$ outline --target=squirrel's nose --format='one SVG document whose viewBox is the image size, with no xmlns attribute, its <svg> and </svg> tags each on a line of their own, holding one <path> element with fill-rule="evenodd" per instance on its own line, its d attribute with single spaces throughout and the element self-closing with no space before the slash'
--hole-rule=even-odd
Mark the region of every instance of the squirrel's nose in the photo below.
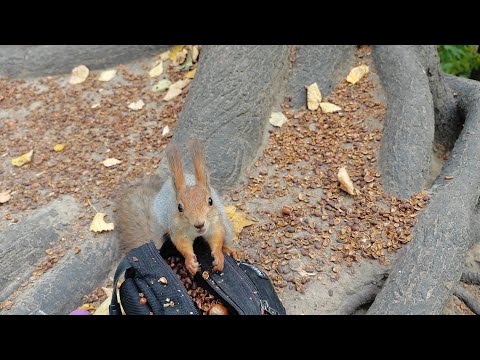
<svg viewBox="0 0 480 360">
<path fill-rule="evenodd" d="M 194 224 L 195 228 L 200 229 L 202 229 L 204 225 L 204 223 L 195 225 Z"/>
</svg>

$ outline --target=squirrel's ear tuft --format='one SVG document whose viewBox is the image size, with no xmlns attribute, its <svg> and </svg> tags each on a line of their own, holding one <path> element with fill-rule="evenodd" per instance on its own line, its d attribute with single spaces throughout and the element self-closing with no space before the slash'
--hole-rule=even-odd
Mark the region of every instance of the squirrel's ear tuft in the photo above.
<svg viewBox="0 0 480 360">
<path fill-rule="evenodd" d="M 170 169 L 172 173 L 176 193 L 185 188 L 185 180 L 183 172 L 182 160 L 180 151 L 176 145 L 172 143 L 170 143 L 166 150 L 166 153 Z"/>
<path fill-rule="evenodd" d="M 204 146 L 198 138 L 192 138 L 188 144 L 192 157 L 195 174 L 195 177 L 198 183 L 208 187 L 209 184 L 208 175 L 206 170 L 205 161 L 205 153 Z"/>
</svg>

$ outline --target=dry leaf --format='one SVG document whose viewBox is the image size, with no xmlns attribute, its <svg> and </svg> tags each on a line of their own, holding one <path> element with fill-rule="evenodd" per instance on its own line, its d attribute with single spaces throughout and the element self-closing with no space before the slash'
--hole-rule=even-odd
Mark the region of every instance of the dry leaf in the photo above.
<svg viewBox="0 0 480 360">
<path fill-rule="evenodd" d="M 349 83 L 354 84 L 358 82 L 363 76 L 369 72 L 369 67 L 366 65 L 360 65 L 360 66 L 352 68 L 346 79 Z"/>
<path fill-rule="evenodd" d="M 99 77 L 98 80 L 103 82 L 107 82 L 111 80 L 116 76 L 117 70 L 115 69 L 110 69 L 112 70 L 107 70 L 102 72 Z"/>
<path fill-rule="evenodd" d="M 116 165 L 121 163 L 123 161 L 113 158 L 108 158 L 102 162 L 104 166 L 109 167 Z"/>
<path fill-rule="evenodd" d="M 161 61 L 165 61 L 169 59 L 170 54 L 170 50 L 168 50 L 160 54 L 160 57 Z"/>
<path fill-rule="evenodd" d="M 91 109 L 95 109 L 100 107 L 100 103 L 96 103 L 92 105 L 91 108 Z"/>
<path fill-rule="evenodd" d="M 137 111 L 142 109 L 144 107 L 145 103 L 141 99 L 135 102 L 130 103 L 128 106 L 129 109 Z"/>
<path fill-rule="evenodd" d="M 165 101 L 169 101 L 171 100 L 182 93 L 182 89 L 189 84 L 191 80 L 189 79 L 183 79 L 185 80 L 180 80 L 174 83 L 170 86 L 168 91 L 164 98 L 162 99 Z"/>
<path fill-rule="evenodd" d="M 170 87 L 167 93 L 163 99 L 165 101 L 169 101 L 176 97 L 182 93 L 182 90 L 178 88 L 174 88 Z"/>
<path fill-rule="evenodd" d="M 88 303 L 86 304 L 84 304 L 77 309 L 80 310 L 87 310 L 85 311 L 95 310 L 95 307 Z"/>
<path fill-rule="evenodd" d="M 155 77 L 160 76 L 163 72 L 163 62 L 161 61 L 160 60 L 159 64 L 152 68 L 149 72 L 149 76 L 151 77 Z"/>
<path fill-rule="evenodd" d="M 253 225 L 253 222 L 247 219 L 244 214 L 240 211 L 234 206 L 230 205 L 225 207 L 225 212 L 232 225 L 234 234 L 234 239 L 238 238 L 238 236 L 241 232 L 244 227 L 247 227 Z"/>
<path fill-rule="evenodd" d="M 65 144 L 56 144 L 53 148 L 54 151 L 58 152 L 62 151 L 65 147 Z"/>
<path fill-rule="evenodd" d="M 192 58 L 192 53 L 190 52 L 188 52 L 185 60 L 183 65 L 179 68 L 182 70 L 187 70 L 193 65 Z"/>
<path fill-rule="evenodd" d="M 286 116 L 281 112 L 272 112 L 270 120 L 269 119 L 270 124 L 271 124 L 276 127 L 281 127 L 287 120 Z"/>
<path fill-rule="evenodd" d="M 107 215 L 103 213 L 100 213 L 100 212 L 95 215 L 93 220 L 90 226 L 90 231 L 96 232 L 109 231 L 113 230 L 114 228 L 114 224 L 112 223 L 106 223 L 103 218 Z"/>
<path fill-rule="evenodd" d="M 162 132 L 162 136 L 164 136 L 169 133 L 170 130 L 168 126 L 169 125 L 165 126 Z"/>
<path fill-rule="evenodd" d="M 323 113 L 331 113 L 336 112 L 342 110 L 340 107 L 334 104 L 326 102 L 321 102 L 320 105 L 320 107 Z"/>
<path fill-rule="evenodd" d="M 77 255 L 80 251 L 81 253 L 81 248 L 76 245 L 73 250 L 74 254 Z"/>
<path fill-rule="evenodd" d="M 93 314 L 94 315 L 109 315 L 109 307 L 111 303 L 112 299 L 112 295 L 111 295 L 107 297 L 95 311 Z"/>
<path fill-rule="evenodd" d="M 197 68 L 194 69 L 186 73 L 186 78 L 191 79 L 193 79 L 195 76 Z"/>
<path fill-rule="evenodd" d="M 159 92 L 168 89 L 171 85 L 171 84 L 170 80 L 166 79 L 162 79 L 164 80 L 160 80 L 157 84 L 152 87 L 152 91 L 155 92 Z"/>
<path fill-rule="evenodd" d="M 179 65 L 183 63 L 185 61 L 188 51 L 185 47 L 185 45 L 175 45 L 171 51 L 170 50 L 169 58 L 172 62 L 175 65 Z"/>
<path fill-rule="evenodd" d="M 26 164 L 30 163 L 33 155 L 33 149 L 27 153 L 20 156 L 14 159 L 12 159 L 12 165 L 19 167 L 25 164 Z"/>
<path fill-rule="evenodd" d="M 310 110 L 317 110 L 322 100 L 322 96 L 320 91 L 316 82 L 307 87 L 307 108 Z"/>
<path fill-rule="evenodd" d="M 72 71 L 71 78 L 70 76 L 69 83 L 72 84 L 78 84 L 83 82 L 88 78 L 89 74 L 89 70 L 85 65 L 81 65 L 79 66 L 74 68 Z"/>
<path fill-rule="evenodd" d="M 8 202 L 10 200 L 11 196 L 9 192 L 1 192 L 0 195 L 0 204 L 2 204 Z"/>
<path fill-rule="evenodd" d="M 193 46 L 192 51 L 192 61 L 195 63 L 197 60 L 199 55 L 199 51 L 198 46 L 194 45 L 196 46 Z"/>
<path fill-rule="evenodd" d="M 173 62 L 178 53 L 182 51 L 185 47 L 185 45 L 175 45 L 169 52 L 169 59 Z"/>
<path fill-rule="evenodd" d="M 52 255 L 53 254 L 53 250 L 52 249 L 49 249 L 45 250 L 45 253 L 48 255 Z"/>
<path fill-rule="evenodd" d="M 341 167 L 338 172 L 337 177 L 341 185 L 340 186 L 341 189 L 346 192 L 353 196 L 354 195 L 359 191 L 354 187 L 353 183 L 350 178 L 345 167 Z"/>
</svg>

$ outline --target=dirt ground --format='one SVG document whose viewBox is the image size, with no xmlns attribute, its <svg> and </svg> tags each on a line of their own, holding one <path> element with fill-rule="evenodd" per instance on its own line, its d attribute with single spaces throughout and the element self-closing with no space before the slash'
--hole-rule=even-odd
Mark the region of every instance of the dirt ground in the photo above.
<svg viewBox="0 0 480 360">
<path fill-rule="evenodd" d="M 429 203 L 428 189 L 406 200 L 399 200 L 383 193 L 377 160 L 386 101 L 371 61 L 371 51 L 367 46 L 358 49 L 356 64 L 370 65 L 370 73 L 353 86 L 343 80 L 325 100 L 343 108 L 331 114 L 303 109 L 294 112 L 285 101 L 280 110 L 289 118 L 281 128 L 270 126 L 256 163 L 248 168 L 238 186 L 223 196 L 225 205 L 236 205 L 255 224 L 244 229 L 236 245 L 244 251 L 246 260 L 262 267 L 269 274 L 289 314 L 333 314 L 366 288 L 381 286 L 398 251 L 410 241 L 416 215 Z M 188 84 L 179 96 L 170 101 L 163 101 L 166 92 L 155 92 L 151 89 L 160 79 L 167 78 L 172 82 L 186 78 L 187 73 L 197 66 L 181 70 L 168 60 L 164 62 L 164 74 L 152 79 L 148 73 L 160 55 L 147 59 L 117 66 L 117 75 L 109 82 L 97 81 L 100 71 L 92 71 L 85 82 L 75 85 L 68 84 L 70 74 L 21 80 L 0 79 L 0 191 L 10 191 L 11 199 L 0 207 L 0 231 L 28 216 L 34 210 L 65 194 L 72 195 L 82 202 L 85 210 L 72 227 L 71 236 L 62 243 L 62 252 L 75 251 L 76 243 L 85 237 L 95 212 L 90 204 L 107 214 L 107 220 L 113 215 L 115 196 L 122 186 L 155 172 L 171 137 L 189 89 Z M 336 175 L 343 165 L 359 191 L 354 197 L 340 189 Z M 472 314 L 471 310 L 453 295 L 444 314 Z M 430 185 L 440 171 L 446 154 L 436 146 L 431 168 Z M 99 288 L 82 299 L 94 309 L 107 297 L 105 291 Z M 34 149 L 32 163 L 16 168 L 11 165 L 11 159 Z M 108 169 L 101 162 L 108 158 L 120 159 L 121 163 Z M 130 110 L 128 105 L 141 99 L 146 105 L 140 110 Z M 40 276 L 50 268 L 44 263 L 40 264 L 35 275 Z M 466 288 L 480 299 L 479 286 L 470 285 Z M 104 288 L 111 288 L 111 274 L 106 274 Z M 64 150 L 57 152 L 52 149 L 57 144 L 65 144 Z M 368 304 L 354 313 L 361 314 L 368 308 Z"/>
</svg>

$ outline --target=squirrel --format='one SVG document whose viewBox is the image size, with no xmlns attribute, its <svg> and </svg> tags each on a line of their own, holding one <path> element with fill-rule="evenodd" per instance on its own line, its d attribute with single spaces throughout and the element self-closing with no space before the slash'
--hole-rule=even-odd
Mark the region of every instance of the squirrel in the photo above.
<svg viewBox="0 0 480 360">
<path fill-rule="evenodd" d="M 222 202 L 217 192 L 210 185 L 209 176 L 205 163 L 204 145 L 197 139 L 193 139 L 188 145 L 193 159 L 194 175 L 184 173 L 180 151 L 176 144 L 170 143 L 166 150 L 167 157 L 171 175 L 162 185 L 158 175 L 146 179 L 132 190 L 126 191 L 121 194 L 116 206 L 117 222 L 120 231 L 119 235 L 121 248 L 125 251 L 139 246 L 146 242 L 153 240 L 158 249 L 163 245 L 165 236 L 169 235 L 172 242 L 185 259 L 185 265 L 188 271 L 194 276 L 199 270 L 199 264 L 193 250 L 193 244 L 195 239 L 200 236 L 206 240 L 210 247 L 213 258 L 213 271 L 222 271 L 224 267 L 224 258 L 223 251 L 237 259 L 240 253 L 231 249 L 232 241 L 232 227 L 225 213 Z"/>
</svg>

